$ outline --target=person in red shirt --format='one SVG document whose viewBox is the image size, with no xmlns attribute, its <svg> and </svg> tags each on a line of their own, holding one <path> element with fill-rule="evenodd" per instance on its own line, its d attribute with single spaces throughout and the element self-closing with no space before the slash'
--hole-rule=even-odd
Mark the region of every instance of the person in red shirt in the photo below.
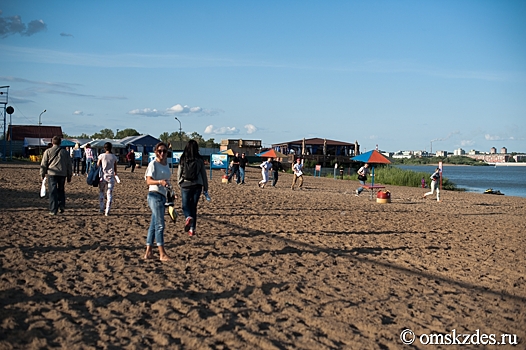
<svg viewBox="0 0 526 350">
<path fill-rule="evenodd" d="M 135 158 L 135 154 L 133 149 L 130 149 L 130 150 L 126 156 L 127 162 L 128 160 L 128 165 L 123 169 L 127 170 L 126 169 L 131 167 L 131 172 L 133 173 L 135 169 L 136 163 Z"/>
</svg>

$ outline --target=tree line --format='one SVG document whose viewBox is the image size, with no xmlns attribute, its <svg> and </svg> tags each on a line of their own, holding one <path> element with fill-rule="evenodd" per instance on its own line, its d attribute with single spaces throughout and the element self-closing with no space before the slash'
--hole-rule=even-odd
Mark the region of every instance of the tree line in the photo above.
<svg viewBox="0 0 526 350">
<path fill-rule="evenodd" d="M 199 133 L 195 132 L 188 134 L 183 131 L 181 132 L 174 132 L 170 133 L 166 132 L 162 133 L 158 138 L 162 141 L 172 146 L 173 149 L 183 149 L 187 142 L 191 139 L 196 140 L 201 148 L 219 148 L 219 143 L 216 143 L 214 137 L 206 140 Z M 103 129 L 98 132 L 91 135 L 84 133 L 78 136 L 69 135 L 63 132 L 63 138 L 106 139 L 120 139 L 131 136 L 137 136 L 141 135 L 137 130 L 129 128 L 127 129 L 119 130 L 116 134 L 110 129 Z"/>
</svg>

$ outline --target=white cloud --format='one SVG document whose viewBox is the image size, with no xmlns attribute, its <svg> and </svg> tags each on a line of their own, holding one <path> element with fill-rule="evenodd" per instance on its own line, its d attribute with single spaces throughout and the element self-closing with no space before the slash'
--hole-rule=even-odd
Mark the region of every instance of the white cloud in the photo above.
<svg viewBox="0 0 526 350">
<path fill-rule="evenodd" d="M 187 105 L 176 104 L 166 110 L 166 114 L 170 115 L 175 114 L 181 114 L 198 113 L 202 111 L 202 107 L 190 107 Z"/>
<path fill-rule="evenodd" d="M 155 108 L 151 108 L 135 109 L 128 112 L 128 114 L 137 115 L 141 115 L 149 117 L 167 116 L 180 115 L 195 114 L 203 112 L 203 109 L 200 107 L 190 107 L 186 105 L 177 104 L 165 110 L 166 111 L 161 111 Z"/>
<path fill-rule="evenodd" d="M 79 110 L 77 110 L 72 113 L 75 115 L 84 115 L 84 112 Z"/>
<path fill-rule="evenodd" d="M 205 128 L 204 133 L 205 134 L 212 134 L 213 132 L 213 125 L 209 125 Z"/>
<path fill-rule="evenodd" d="M 149 117 L 154 117 L 164 115 L 161 113 L 156 109 L 144 108 L 146 109 L 136 109 L 128 112 L 128 114 L 137 115 L 141 115 Z"/>
<path fill-rule="evenodd" d="M 243 127 L 246 129 L 246 134 L 251 134 L 257 131 L 257 130 L 256 126 L 255 126 L 251 124 L 248 124 Z"/>
<path fill-rule="evenodd" d="M 497 141 L 505 139 L 497 135 L 494 135 L 486 134 L 485 137 L 486 140 L 491 141 Z"/>
<path fill-rule="evenodd" d="M 204 133 L 206 134 L 225 135 L 239 134 L 239 130 L 235 127 L 222 127 L 216 128 L 215 129 L 213 125 L 208 125 L 205 129 Z"/>
</svg>

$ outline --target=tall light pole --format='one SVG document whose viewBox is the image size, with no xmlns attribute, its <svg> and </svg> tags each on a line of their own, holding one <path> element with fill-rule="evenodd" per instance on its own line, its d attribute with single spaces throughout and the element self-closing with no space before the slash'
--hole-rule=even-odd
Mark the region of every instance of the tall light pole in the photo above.
<svg viewBox="0 0 526 350">
<path fill-rule="evenodd" d="M 38 128 L 39 138 L 38 142 L 39 146 L 39 154 L 42 155 L 41 144 L 41 115 L 46 112 L 46 109 L 42 111 L 39 116 L 39 124 L 38 122 L 39 127 Z"/>
<path fill-rule="evenodd" d="M 176 116 L 175 119 L 176 120 L 178 121 L 180 125 L 179 131 L 180 147 L 180 151 L 182 148 L 182 129 L 181 122 Z"/>
</svg>

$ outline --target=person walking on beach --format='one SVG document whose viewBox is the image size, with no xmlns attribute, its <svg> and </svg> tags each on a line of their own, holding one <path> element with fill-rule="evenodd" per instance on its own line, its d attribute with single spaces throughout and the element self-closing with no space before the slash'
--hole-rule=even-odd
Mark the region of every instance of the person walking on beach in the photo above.
<svg viewBox="0 0 526 350">
<path fill-rule="evenodd" d="M 66 199 L 65 192 L 65 182 L 71 183 L 72 173 L 72 162 L 68 151 L 61 149 L 60 145 L 62 140 L 60 136 L 53 136 L 52 141 L 53 147 L 49 148 L 44 152 L 41 163 L 40 174 L 43 181 L 47 177 L 49 193 L 49 205 L 50 215 L 56 215 L 59 210 L 62 214 L 64 212 Z"/>
<path fill-rule="evenodd" d="M 109 142 L 105 142 L 104 147 L 105 153 L 98 156 L 97 167 L 102 167 L 102 171 L 103 175 L 99 183 L 99 205 L 100 213 L 104 213 L 106 217 L 109 216 L 113 199 L 113 191 L 115 183 L 115 177 L 117 174 L 117 165 L 118 159 L 112 152 L 112 144 Z M 105 195 L 106 197 L 106 205 L 104 205 Z"/>
<path fill-rule="evenodd" d="M 131 172 L 133 173 L 135 169 L 136 165 L 135 154 L 133 149 L 129 149 L 131 150 L 127 153 L 126 158 L 128 162 L 128 164 L 129 165 L 125 166 L 124 170 L 127 170 L 127 168 L 131 168 Z"/>
<path fill-rule="evenodd" d="M 203 160 L 200 154 L 197 141 L 193 140 L 189 140 L 181 156 L 177 174 L 178 184 L 181 190 L 182 208 L 185 218 L 184 232 L 188 232 L 189 236 L 196 235 L 197 209 L 199 198 L 202 192 L 208 193 L 208 183 L 205 165 Z"/>
<path fill-rule="evenodd" d="M 75 176 L 79 176 L 80 174 L 80 164 L 82 156 L 82 151 L 80 147 L 80 144 L 77 142 L 72 150 L 73 164 L 73 175 Z"/>
<path fill-rule="evenodd" d="M 439 195 L 440 191 L 439 187 L 439 180 L 441 175 L 439 166 L 437 167 L 433 174 L 431 176 L 431 187 L 430 185 L 431 190 L 423 195 L 424 200 L 428 195 L 433 195 L 434 192 L 436 188 L 437 200 L 438 202 L 439 200 Z"/>
<path fill-rule="evenodd" d="M 92 149 L 90 144 L 88 142 L 85 147 L 86 168 L 86 173 L 89 174 L 91 167 L 93 164 L 95 156 L 94 150 Z"/>
<path fill-rule="evenodd" d="M 422 177 L 421 182 L 421 186 L 422 188 L 426 188 L 426 182 L 424 177 Z"/>
<path fill-rule="evenodd" d="M 271 162 L 272 158 L 268 158 L 267 160 L 260 164 L 260 168 L 262 169 L 262 179 L 259 183 L 258 181 L 258 187 L 263 188 L 264 188 L 269 179 L 269 171 L 270 171 L 272 167 L 272 163 Z"/>
<path fill-rule="evenodd" d="M 272 171 L 273 177 L 272 186 L 275 187 L 277 183 L 279 175 L 279 171 L 285 172 L 284 168 L 283 168 L 282 164 L 279 160 L 279 158 L 277 159 L 272 161 Z"/>
<path fill-rule="evenodd" d="M 298 180 L 299 180 L 299 182 L 298 189 L 302 189 L 303 183 L 303 171 L 302 173 L 303 168 L 303 164 L 301 158 L 297 158 L 295 163 L 292 168 L 294 174 L 293 175 L 293 179 L 291 189 L 294 190 L 295 185 Z"/>
<path fill-rule="evenodd" d="M 369 164 L 367 163 L 359 169 L 357 173 L 358 173 L 358 179 L 360 183 L 360 185 L 366 185 L 365 184 L 366 179 L 367 181 L 367 176 L 369 173 Z M 363 190 L 363 187 L 361 186 L 355 191 L 355 196 L 359 196 Z"/>
<path fill-rule="evenodd" d="M 236 151 L 235 155 L 232 160 L 232 167 L 231 172 L 228 178 L 228 182 L 231 182 L 232 177 L 235 175 L 236 177 L 236 183 L 239 184 L 240 184 L 241 180 L 240 179 L 240 162 L 239 153 L 237 152 Z"/>
<path fill-rule="evenodd" d="M 148 205 L 152 211 L 151 222 L 148 231 L 146 241 L 146 250 L 144 259 L 153 259 L 153 254 L 152 247 L 155 240 L 159 250 L 160 260 L 165 261 L 171 260 L 164 249 L 165 209 L 165 205 L 168 193 L 168 190 L 171 186 L 170 180 L 171 174 L 167 161 L 168 147 L 164 142 L 159 142 L 154 148 L 156 158 L 149 163 L 145 173 L 146 184 L 150 187 L 147 197 Z"/>
<path fill-rule="evenodd" d="M 245 175 L 246 165 L 248 164 L 248 160 L 245 153 L 243 153 L 242 152 L 241 157 L 239 160 L 239 171 L 241 184 L 245 184 Z"/>
</svg>

